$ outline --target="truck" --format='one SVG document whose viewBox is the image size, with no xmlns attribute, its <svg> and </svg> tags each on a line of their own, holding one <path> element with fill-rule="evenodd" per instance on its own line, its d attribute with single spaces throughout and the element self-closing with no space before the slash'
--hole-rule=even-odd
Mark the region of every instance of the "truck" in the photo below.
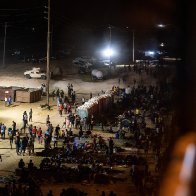
<svg viewBox="0 0 196 196">
<path fill-rule="evenodd" d="M 33 78 L 40 79 L 44 79 L 45 81 L 46 77 L 46 73 L 42 71 L 41 70 L 39 67 L 34 67 L 30 70 L 28 70 L 24 72 L 24 76 L 29 79 Z"/>
<path fill-rule="evenodd" d="M 97 79 L 98 80 L 102 80 L 103 78 L 103 72 L 96 69 L 93 69 L 91 73 L 92 79 L 93 80 Z"/>
</svg>

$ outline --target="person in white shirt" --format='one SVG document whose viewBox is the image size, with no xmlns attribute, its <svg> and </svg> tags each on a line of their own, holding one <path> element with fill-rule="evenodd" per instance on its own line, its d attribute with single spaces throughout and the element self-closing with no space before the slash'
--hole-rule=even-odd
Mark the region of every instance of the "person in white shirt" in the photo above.
<svg viewBox="0 0 196 196">
<path fill-rule="evenodd" d="M 7 103 L 8 100 L 6 96 L 5 97 L 4 101 L 5 99 L 5 105 L 6 107 Z"/>
</svg>

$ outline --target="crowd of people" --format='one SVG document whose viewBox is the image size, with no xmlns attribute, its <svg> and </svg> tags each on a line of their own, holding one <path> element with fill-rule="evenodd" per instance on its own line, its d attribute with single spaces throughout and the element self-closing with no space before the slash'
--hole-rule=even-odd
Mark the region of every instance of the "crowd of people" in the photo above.
<svg viewBox="0 0 196 196">
<path fill-rule="evenodd" d="M 93 130 L 96 124 L 97 116 L 91 115 L 87 118 L 81 119 L 76 112 L 77 105 L 76 102 L 76 95 L 72 84 L 68 84 L 66 93 L 59 89 L 53 94 L 57 101 L 57 106 L 60 116 L 64 113 L 66 117 L 62 121 L 62 126 L 59 125 L 53 126 L 52 121 L 49 115 L 46 118 L 46 125 L 43 131 L 41 127 L 37 127 L 33 125 L 33 110 L 31 108 L 28 114 L 24 110 L 23 117 L 23 126 L 18 130 L 16 122 L 12 121 L 12 127 L 7 129 L 3 123 L 0 124 L 1 138 L 5 140 L 6 130 L 10 141 L 10 147 L 12 147 L 14 142 L 16 146 L 16 153 L 19 155 L 25 155 L 27 150 L 29 155 L 35 154 L 34 149 L 34 143 L 37 142 L 45 147 L 43 153 L 47 153 L 50 157 L 41 161 L 39 170 L 46 171 L 52 171 L 57 168 L 67 179 L 71 179 L 75 173 L 76 180 L 78 176 L 87 178 L 89 180 L 95 174 L 109 173 L 112 170 L 107 170 L 102 166 L 109 166 L 111 169 L 114 165 L 123 164 L 129 165 L 130 169 L 130 175 L 138 191 L 142 194 L 147 191 L 149 195 L 157 188 L 159 180 L 155 178 L 149 169 L 148 159 L 153 157 L 155 169 L 153 173 L 159 173 L 163 166 L 163 162 L 164 146 L 167 141 L 166 136 L 167 132 L 164 119 L 169 113 L 171 109 L 171 104 L 170 95 L 171 93 L 169 84 L 163 83 L 155 86 L 151 85 L 147 86 L 143 84 L 138 84 L 135 79 L 133 87 L 127 86 L 131 90 L 127 91 L 115 86 L 111 89 L 117 97 L 116 105 L 120 105 L 123 110 L 117 119 L 114 125 L 110 125 L 108 131 L 114 135 L 106 139 L 100 135 L 95 134 Z M 118 140 L 122 140 L 126 138 L 125 146 L 137 150 L 135 154 L 122 157 L 114 143 Z M 69 168 L 65 168 L 64 163 L 71 163 L 78 164 L 78 167 L 73 169 L 73 171 Z M 24 169 L 25 165 L 22 158 L 19 163 L 19 168 Z M 36 169 L 31 161 L 28 165 L 29 170 Z M 142 154 L 141 156 L 138 155 L 139 149 Z M 87 163 L 89 166 L 82 166 Z"/>
</svg>

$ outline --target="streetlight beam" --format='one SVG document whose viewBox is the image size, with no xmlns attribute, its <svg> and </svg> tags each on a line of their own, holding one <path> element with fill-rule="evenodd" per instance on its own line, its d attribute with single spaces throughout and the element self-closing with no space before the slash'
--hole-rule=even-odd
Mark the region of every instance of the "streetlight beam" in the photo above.
<svg viewBox="0 0 196 196">
<path fill-rule="evenodd" d="M 103 51 L 103 55 L 107 57 L 113 56 L 114 52 L 111 48 L 108 48 Z"/>
</svg>

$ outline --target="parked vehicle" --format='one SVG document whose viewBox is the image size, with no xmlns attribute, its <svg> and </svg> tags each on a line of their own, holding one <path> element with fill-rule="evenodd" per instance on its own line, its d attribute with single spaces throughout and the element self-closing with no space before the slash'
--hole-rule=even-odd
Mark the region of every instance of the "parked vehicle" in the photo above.
<svg viewBox="0 0 196 196">
<path fill-rule="evenodd" d="M 33 78 L 42 79 L 46 79 L 46 73 L 42 71 L 41 70 L 39 67 L 35 68 L 37 67 L 33 67 L 32 70 L 28 70 L 24 72 L 24 76 L 29 79 Z"/>
<path fill-rule="evenodd" d="M 91 73 L 92 79 L 96 79 L 100 80 L 103 79 L 103 72 L 100 71 L 96 69 L 93 69 Z"/>
</svg>

